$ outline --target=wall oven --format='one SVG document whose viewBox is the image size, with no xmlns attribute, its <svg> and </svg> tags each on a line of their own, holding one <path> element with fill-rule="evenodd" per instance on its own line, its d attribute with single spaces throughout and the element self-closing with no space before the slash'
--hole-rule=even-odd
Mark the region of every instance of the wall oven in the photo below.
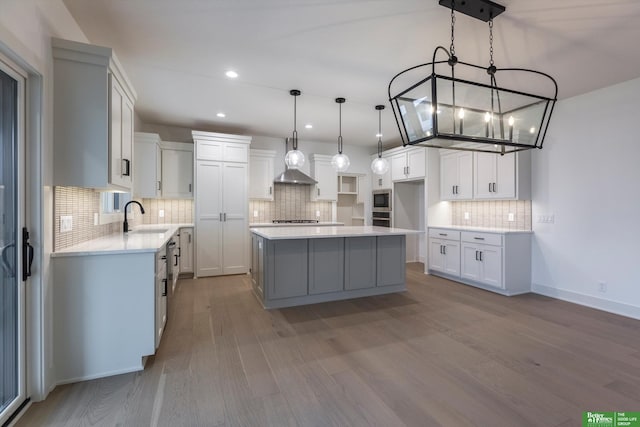
<svg viewBox="0 0 640 427">
<path fill-rule="evenodd" d="M 387 211 L 388 212 L 383 212 L 373 211 L 372 214 L 372 225 L 375 226 L 387 227 L 391 227 L 391 212 Z"/>
<path fill-rule="evenodd" d="M 380 212 L 390 212 L 392 208 L 392 191 L 389 189 L 385 190 L 377 190 L 373 191 L 373 198 L 372 196 L 373 203 L 372 210 Z"/>
</svg>

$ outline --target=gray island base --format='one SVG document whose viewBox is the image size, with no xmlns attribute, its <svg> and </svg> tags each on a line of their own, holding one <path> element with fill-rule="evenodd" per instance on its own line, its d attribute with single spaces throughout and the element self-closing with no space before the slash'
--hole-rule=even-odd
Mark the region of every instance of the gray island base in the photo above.
<svg viewBox="0 0 640 427">
<path fill-rule="evenodd" d="M 301 227 L 257 228 L 251 229 L 252 247 L 252 265 L 251 274 L 254 293 L 266 309 L 279 308 L 376 295 L 405 291 L 406 234 L 423 233 L 419 231 L 379 227 L 364 226 L 360 227 Z"/>
</svg>

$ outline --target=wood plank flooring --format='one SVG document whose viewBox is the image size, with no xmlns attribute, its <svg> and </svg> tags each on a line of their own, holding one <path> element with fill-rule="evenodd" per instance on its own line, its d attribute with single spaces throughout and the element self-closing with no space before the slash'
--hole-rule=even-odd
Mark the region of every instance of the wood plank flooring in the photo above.
<svg viewBox="0 0 640 427">
<path fill-rule="evenodd" d="M 57 387 L 44 402 L 33 404 L 17 426 L 444 426 L 580 426 L 583 410 L 640 411 L 640 322 L 537 295 L 506 297 L 423 274 L 423 264 L 407 265 L 408 292 L 271 311 L 262 310 L 250 291 L 248 275 L 180 281 L 170 306 L 168 326 L 157 354 L 149 359 L 142 372 Z"/>
</svg>

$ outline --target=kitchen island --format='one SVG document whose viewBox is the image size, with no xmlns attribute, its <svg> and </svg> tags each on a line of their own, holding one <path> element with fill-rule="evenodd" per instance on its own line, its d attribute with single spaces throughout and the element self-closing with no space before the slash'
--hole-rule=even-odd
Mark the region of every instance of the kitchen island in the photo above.
<svg viewBox="0 0 640 427">
<path fill-rule="evenodd" d="M 278 308 L 405 291 L 406 235 L 423 233 L 422 231 L 370 226 L 308 227 L 251 228 L 252 248 L 252 281 L 254 293 L 265 308 Z"/>
</svg>

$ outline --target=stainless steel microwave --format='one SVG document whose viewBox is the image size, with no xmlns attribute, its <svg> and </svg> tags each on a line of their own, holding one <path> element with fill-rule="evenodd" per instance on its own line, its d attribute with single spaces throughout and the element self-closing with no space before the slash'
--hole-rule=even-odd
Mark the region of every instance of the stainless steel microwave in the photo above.
<svg viewBox="0 0 640 427">
<path fill-rule="evenodd" d="M 373 191 L 373 202 L 372 211 L 391 211 L 392 207 L 392 191 L 389 189 L 385 190 L 377 190 Z"/>
</svg>

